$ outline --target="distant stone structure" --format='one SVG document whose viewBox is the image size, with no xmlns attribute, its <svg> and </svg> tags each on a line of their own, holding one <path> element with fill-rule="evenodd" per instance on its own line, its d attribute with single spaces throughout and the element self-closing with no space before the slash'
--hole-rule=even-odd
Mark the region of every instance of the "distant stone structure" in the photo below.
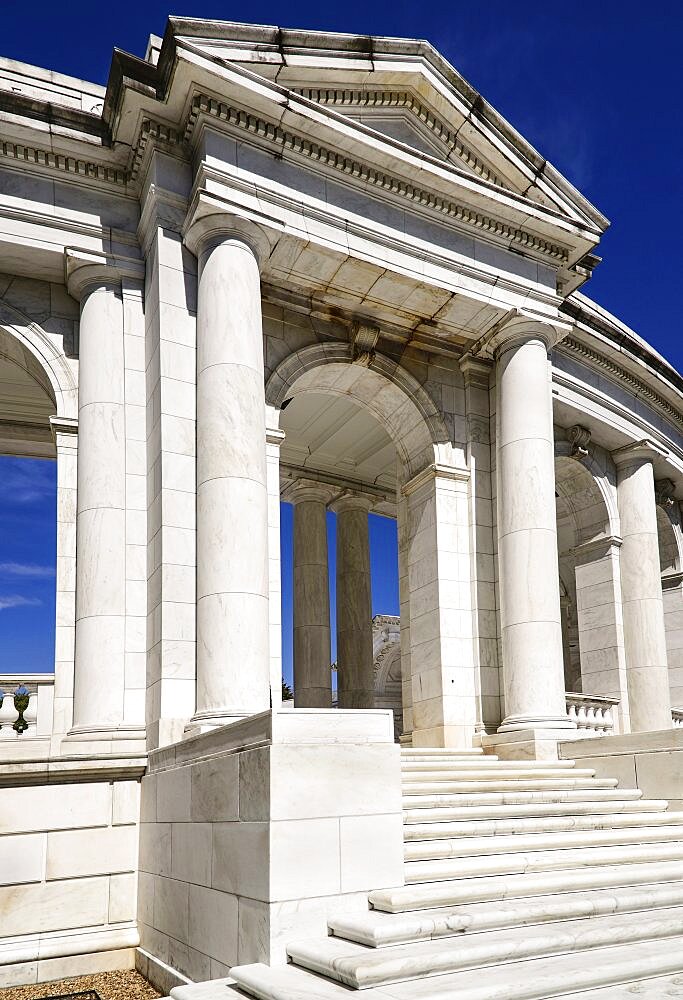
<svg viewBox="0 0 683 1000">
<path fill-rule="evenodd" d="M 135 965 L 174 1000 L 216 1000 L 224 995 L 331 1000 L 361 987 L 365 997 L 477 998 L 617 997 L 649 976 L 659 997 L 683 966 L 683 819 L 664 802 L 683 803 L 683 577 L 680 496 L 683 485 L 683 379 L 645 340 L 584 295 L 608 221 L 427 43 L 171 17 L 163 39 L 152 36 L 144 60 L 115 49 L 106 88 L 0 58 L 0 452 L 57 461 L 56 643 L 53 674 L 0 677 L 0 987 Z M 372 614 L 369 513 L 397 521 L 400 619 Z M 293 708 L 282 711 L 281 500 L 293 504 Z M 328 526 L 335 514 L 337 708 L 332 707 Z M 634 253 L 642 252 L 643 208 L 631 218 Z"/>
</svg>

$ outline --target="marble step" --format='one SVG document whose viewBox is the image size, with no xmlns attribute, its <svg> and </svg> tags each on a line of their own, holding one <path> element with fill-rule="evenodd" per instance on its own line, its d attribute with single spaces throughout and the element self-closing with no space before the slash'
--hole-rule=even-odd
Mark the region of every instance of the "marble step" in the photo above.
<svg viewBox="0 0 683 1000">
<path fill-rule="evenodd" d="M 530 851 L 504 854 L 494 854 L 476 857 L 443 859 L 422 861 L 407 861 L 405 865 L 405 881 L 410 884 L 503 874 L 526 873 L 585 867 L 683 860 L 683 840 L 673 842 L 623 845 L 615 846 Z"/>
<path fill-rule="evenodd" d="M 578 868 L 552 869 L 502 875 L 472 877 L 406 885 L 401 887 L 371 891 L 368 896 L 371 906 L 375 909 L 393 913 L 505 899 L 536 896 L 540 894 L 623 887 L 683 879 L 683 862 L 677 859 L 652 862 L 582 866 Z"/>
<path fill-rule="evenodd" d="M 525 927 L 411 943 L 384 949 L 375 949 L 333 936 L 288 943 L 287 952 L 293 963 L 357 989 L 378 987 L 466 970 L 550 955 L 560 956 L 572 952 L 587 952 L 586 961 L 590 962 L 590 949 L 683 935 L 683 906 L 661 909 L 654 915 L 620 913 L 589 920 L 571 920 L 532 929 Z"/>
<path fill-rule="evenodd" d="M 442 758 L 451 760 L 468 759 L 474 757 L 480 757 L 485 756 L 481 747 L 476 748 L 452 750 L 437 748 L 432 748 L 407 747 L 401 749 L 401 757 L 407 760 L 422 759 L 429 759 Z M 498 760 L 498 757 L 494 755 L 486 755 L 488 760 Z"/>
<path fill-rule="evenodd" d="M 594 776 L 595 768 L 577 768 L 574 761 L 558 761 L 551 764 L 539 761 L 529 761 L 523 762 L 491 759 L 484 757 L 479 759 L 451 761 L 434 759 L 410 761 L 401 760 L 401 770 L 404 775 L 424 772 L 445 773 L 456 772 L 464 774 L 472 772 L 480 772 L 484 774 L 508 774 L 518 776 L 566 776 L 568 772 L 585 776 Z"/>
<path fill-rule="evenodd" d="M 638 789 L 590 789 L 568 789 L 533 791 L 505 792 L 490 791 L 475 793 L 415 794 L 403 796 L 404 809 L 433 808 L 444 806 L 465 807 L 487 805 L 521 805 L 533 803 L 540 803 L 630 801 L 642 799 L 642 791 Z"/>
<path fill-rule="evenodd" d="M 374 948 L 388 947 L 410 942 L 485 932 L 492 930 L 550 923 L 554 921 L 588 918 L 620 912 L 636 912 L 683 905 L 683 884 L 676 881 L 639 886 L 578 892 L 555 893 L 551 895 L 462 905 L 448 908 L 392 913 L 373 910 L 363 914 L 343 914 L 329 920 L 328 927 L 332 934 Z"/>
<path fill-rule="evenodd" d="M 404 838 L 405 842 L 441 839 L 493 838 L 503 836 L 598 830 L 613 830 L 640 827 L 683 826 L 683 812 L 654 811 L 610 814 L 533 817 L 529 818 L 457 820 L 452 822 L 437 822 L 415 823 L 404 826 Z"/>
<path fill-rule="evenodd" d="M 409 862 L 494 855 L 532 851 L 539 851 L 666 842 L 683 842 L 683 828 L 678 824 L 651 827 L 641 826 L 610 830 L 600 830 L 572 832 L 517 834 L 507 836 L 458 838 L 451 840 L 440 838 L 408 842 L 405 846 L 405 860 Z"/>
<path fill-rule="evenodd" d="M 401 771 L 402 783 L 409 783 L 419 781 L 452 783 L 462 781 L 531 780 L 544 780 L 548 781 L 568 779 L 577 780 L 590 780 L 596 777 L 593 769 L 583 768 L 572 771 L 552 771 L 548 769 L 541 771 L 533 771 L 525 770 L 518 772 L 478 768 L 463 769 L 452 767 L 439 770 L 432 768 L 419 769 L 415 768 Z"/>
<path fill-rule="evenodd" d="M 584 814 L 664 811 L 669 804 L 662 800 L 616 800 L 545 802 L 533 802 L 517 805 L 486 804 L 479 805 L 425 808 L 419 808 L 404 810 L 404 823 L 444 822 L 457 820 L 492 819 L 510 819 L 514 817 L 570 816 Z"/>
<path fill-rule="evenodd" d="M 562 995 L 563 1000 L 683 1000 L 683 971 L 666 976 L 639 980 L 635 983 L 620 984 L 568 993 Z"/>
<path fill-rule="evenodd" d="M 533 791 L 571 789 L 615 789 L 618 785 L 618 780 L 607 778 L 601 779 L 593 778 L 579 779 L 572 777 L 549 779 L 517 779 L 506 777 L 500 778 L 473 780 L 468 778 L 457 781 L 449 780 L 438 781 L 418 780 L 402 781 L 402 790 L 404 795 L 426 794 L 435 793 L 440 794 L 487 791 Z"/>
<path fill-rule="evenodd" d="M 580 991 L 609 988 L 656 977 L 665 977 L 679 973 L 682 966 L 683 936 L 591 950 L 589 962 L 585 952 L 510 963 L 487 969 L 485 978 L 479 970 L 452 973 L 385 987 L 370 988 L 363 992 L 364 1000 L 455 1000 L 535 1000 L 548 1000 L 555 997 L 590 997 Z M 252 965 L 232 968 L 231 975 L 245 995 L 264 1000 L 348 1000 L 350 988 L 292 965 L 274 967 Z M 603 996 L 611 998 L 617 994 L 607 992 Z M 665 993 L 656 1000 L 668 1000 Z"/>
</svg>

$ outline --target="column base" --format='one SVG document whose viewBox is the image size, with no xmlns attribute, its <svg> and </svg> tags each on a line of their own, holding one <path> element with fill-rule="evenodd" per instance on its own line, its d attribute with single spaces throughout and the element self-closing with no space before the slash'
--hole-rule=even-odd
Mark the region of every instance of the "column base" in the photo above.
<svg viewBox="0 0 683 1000">
<path fill-rule="evenodd" d="M 493 735 L 481 735 L 481 745 L 485 753 L 494 754 L 505 760 L 530 760 L 553 761 L 558 760 L 558 743 L 578 738 L 578 731 L 574 725 L 562 728 L 556 727 L 511 730 L 505 732 L 500 730 Z"/>
<path fill-rule="evenodd" d="M 144 725 L 123 725 L 117 726 L 73 726 L 62 740 L 62 752 L 67 755 L 133 753 L 146 753 L 146 729 Z"/>
<path fill-rule="evenodd" d="M 516 715 L 506 716 L 498 728 L 497 733 L 520 732 L 526 732 L 538 730 L 546 731 L 551 730 L 576 730 L 576 723 L 565 714 L 558 716 L 538 716 Z"/>
<path fill-rule="evenodd" d="M 216 729 L 238 722 L 246 718 L 261 714 L 260 712 L 253 711 L 229 713 L 224 710 L 219 710 L 221 711 L 196 713 L 184 727 L 184 736 L 187 737 L 210 731 Z"/>
</svg>

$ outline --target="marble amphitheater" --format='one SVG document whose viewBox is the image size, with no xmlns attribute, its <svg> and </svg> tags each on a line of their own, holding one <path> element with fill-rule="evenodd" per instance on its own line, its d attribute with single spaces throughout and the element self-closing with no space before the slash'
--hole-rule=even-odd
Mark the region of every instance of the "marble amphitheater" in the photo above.
<svg viewBox="0 0 683 1000">
<path fill-rule="evenodd" d="M 425 41 L 304 32 L 171 17 L 163 38 L 151 36 L 144 60 L 115 49 L 106 88 L 2 58 L 0 77 L 0 453 L 57 461 L 56 649 L 53 674 L 0 676 L 0 987 L 44 981 L 133 966 L 174 1000 L 340 1000 L 361 989 L 369 1000 L 525 1000 L 683 996 L 683 412 L 683 379 L 651 346 L 583 293 L 608 221 Z M 369 514 L 397 522 L 400 619 L 370 613 Z M 281 501 L 293 505 L 294 704 L 282 703 Z M 327 511 L 336 522 L 336 616 L 329 614 Z M 336 665 L 333 703 L 330 626 L 336 617 Z"/>
</svg>

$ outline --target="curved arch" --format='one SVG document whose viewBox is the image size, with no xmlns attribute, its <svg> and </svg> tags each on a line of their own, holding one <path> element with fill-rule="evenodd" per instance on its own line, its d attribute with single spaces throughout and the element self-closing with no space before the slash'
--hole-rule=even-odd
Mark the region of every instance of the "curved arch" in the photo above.
<svg viewBox="0 0 683 1000">
<path fill-rule="evenodd" d="M 6 334 L 6 343 L 0 347 L 0 353 L 29 373 L 53 399 L 57 416 L 64 417 L 77 417 L 77 381 L 64 353 L 57 349 L 51 338 L 41 327 L 0 297 L 0 330 Z"/>
<path fill-rule="evenodd" d="M 591 453 L 579 459 L 570 455 L 566 442 L 557 442 L 555 449 L 556 494 L 560 503 L 573 518 L 576 535 L 575 544 L 582 544 L 597 538 L 619 535 L 619 518 L 615 495 L 605 471 Z"/>
<path fill-rule="evenodd" d="M 290 355 L 279 364 L 266 383 L 266 404 L 278 409 L 293 396 L 303 392 L 323 392 L 333 395 L 348 396 L 372 413 L 389 434 L 408 473 L 412 476 L 435 461 L 455 466 L 453 447 L 445 424 L 436 406 L 419 382 L 401 366 L 381 354 L 374 354 L 366 364 L 354 363 L 352 346 L 343 342 L 312 345 Z"/>
<path fill-rule="evenodd" d="M 656 508 L 660 565 L 661 574 L 668 574 L 680 572 L 683 562 L 681 557 L 683 541 L 683 534 L 678 503 L 667 505 L 658 504 Z"/>
</svg>

